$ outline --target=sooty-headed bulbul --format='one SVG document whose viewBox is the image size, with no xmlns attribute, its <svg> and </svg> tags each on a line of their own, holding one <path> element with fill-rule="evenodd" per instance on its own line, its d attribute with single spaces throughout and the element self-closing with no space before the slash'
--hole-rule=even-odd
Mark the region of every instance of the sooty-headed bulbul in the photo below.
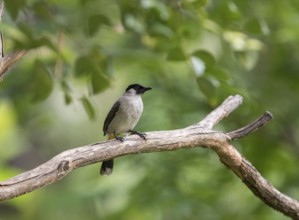
<svg viewBox="0 0 299 220">
<path fill-rule="evenodd" d="M 133 130 L 139 120 L 141 115 L 143 111 L 143 102 L 141 96 L 143 94 L 147 91 L 152 89 L 149 87 L 145 87 L 141 85 L 137 84 L 133 84 L 128 86 L 125 92 L 114 104 L 108 114 L 104 122 L 103 131 L 105 136 L 107 134 L 109 140 L 114 138 L 122 142 L 124 141 L 124 137 L 118 136 L 123 133 L 127 133 L 136 134 L 145 140 L 145 134 L 137 131 Z M 100 171 L 100 175 L 111 175 L 113 168 L 113 159 L 109 160 L 103 162 Z"/>
</svg>

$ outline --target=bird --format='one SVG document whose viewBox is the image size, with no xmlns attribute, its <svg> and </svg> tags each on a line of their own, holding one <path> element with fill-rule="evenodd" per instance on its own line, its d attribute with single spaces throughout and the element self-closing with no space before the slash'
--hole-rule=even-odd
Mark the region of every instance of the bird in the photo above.
<svg viewBox="0 0 299 220">
<path fill-rule="evenodd" d="M 124 142 L 124 138 L 119 135 L 126 133 L 135 134 L 142 138 L 142 139 L 147 140 L 144 133 L 133 130 L 140 118 L 143 111 L 143 102 L 141 96 L 147 91 L 153 89 L 150 87 L 145 87 L 139 84 L 131 84 L 126 88 L 125 92 L 114 104 L 110 110 L 104 122 L 103 128 L 104 136 L 108 134 L 108 140 L 115 139 L 121 141 L 119 142 Z M 108 159 L 110 160 L 103 161 L 101 167 L 100 171 L 100 175 L 110 175 L 113 170 L 113 163 L 114 163 L 113 159 Z"/>
</svg>

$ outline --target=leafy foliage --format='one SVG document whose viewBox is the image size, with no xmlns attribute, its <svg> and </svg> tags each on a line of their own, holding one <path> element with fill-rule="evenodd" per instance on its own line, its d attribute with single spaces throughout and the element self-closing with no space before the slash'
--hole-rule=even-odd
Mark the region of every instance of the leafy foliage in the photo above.
<svg viewBox="0 0 299 220">
<path fill-rule="evenodd" d="M 6 0 L 2 26 L 5 43 L 5 54 L 12 50 L 25 49 L 32 50 L 9 72 L 0 85 L 0 128 L 4 128 L 0 135 L 0 178 L 4 179 L 25 169 L 30 169 L 65 149 L 103 140 L 99 134 L 104 118 L 112 104 L 128 84 L 137 82 L 154 88 L 144 96 L 145 111 L 137 128 L 142 131 L 173 129 L 196 122 L 229 95 L 239 93 L 245 97 L 244 106 L 220 125 L 219 130 L 228 131 L 242 126 L 267 109 L 274 113 L 275 119 L 270 125 L 247 138 L 235 143 L 246 157 L 279 189 L 295 198 L 299 198 L 297 169 L 299 152 L 298 127 L 299 54 L 298 0 L 283 1 L 273 0 L 270 4 L 264 1 L 206 0 L 121 0 L 115 1 L 95 0 L 65 1 Z M 55 185 L 0 205 L 1 212 L 0 217 L 7 219 L 57 219 L 62 218 L 83 219 L 199 219 L 243 219 L 249 216 L 255 219 L 284 219 L 282 215 L 269 208 L 256 198 L 242 183 L 220 164 L 216 156 L 207 150 L 194 149 L 186 151 L 133 156 L 117 159 L 114 174 L 106 178 L 98 177 L 98 166 L 81 169 Z"/>
</svg>

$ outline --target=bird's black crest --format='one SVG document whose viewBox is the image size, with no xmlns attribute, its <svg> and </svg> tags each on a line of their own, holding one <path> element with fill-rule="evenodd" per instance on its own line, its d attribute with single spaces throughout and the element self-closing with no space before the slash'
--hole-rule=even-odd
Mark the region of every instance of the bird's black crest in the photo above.
<svg viewBox="0 0 299 220">
<path fill-rule="evenodd" d="M 128 86 L 126 90 L 126 92 L 131 89 L 135 89 L 137 92 L 140 88 L 144 88 L 142 85 L 138 84 L 132 84 Z"/>
<path fill-rule="evenodd" d="M 147 91 L 151 89 L 150 87 L 145 87 L 139 84 L 132 84 L 128 86 L 126 90 L 126 92 L 131 89 L 134 89 L 136 92 L 136 94 L 142 94 Z"/>
</svg>

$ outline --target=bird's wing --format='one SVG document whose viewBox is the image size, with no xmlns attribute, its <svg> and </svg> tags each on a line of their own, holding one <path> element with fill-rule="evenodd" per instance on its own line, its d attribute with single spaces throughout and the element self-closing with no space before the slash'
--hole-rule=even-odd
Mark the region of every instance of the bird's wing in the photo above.
<svg viewBox="0 0 299 220">
<path fill-rule="evenodd" d="M 116 101 L 110 110 L 104 122 L 103 131 L 105 136 L 107 133 L 108 127 L 111 122 L 113 119 L 116 113 L 119 109 L 120 105 L 120 101 L 118 101 L 120 100 Z"/>
</svg>

